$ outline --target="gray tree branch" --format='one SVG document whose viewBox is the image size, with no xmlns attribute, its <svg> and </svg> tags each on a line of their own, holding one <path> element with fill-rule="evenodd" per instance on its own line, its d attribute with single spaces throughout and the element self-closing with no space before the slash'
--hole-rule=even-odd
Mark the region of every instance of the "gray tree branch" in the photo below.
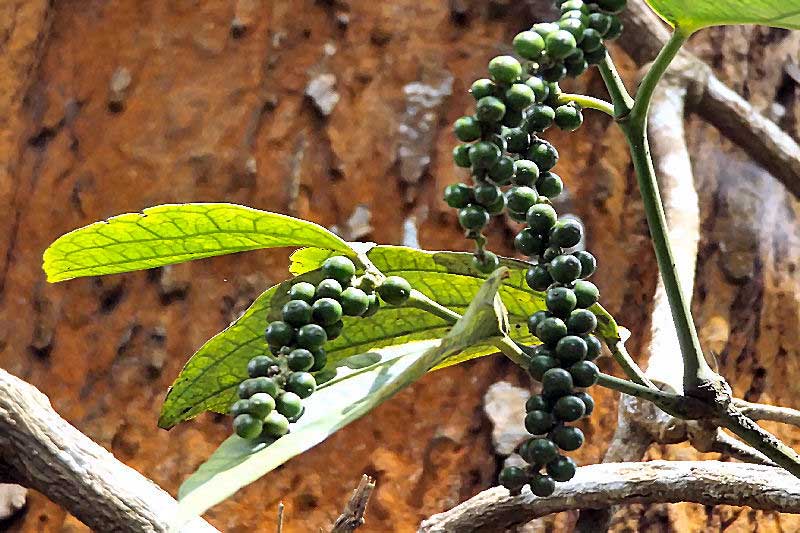
<svg viewBox="0 0 800 533">
<path fill-rule="evenodd" d="M 450 510 L 433 516 L 423 522 L 417 531 L 421 533 L 468 533 L 482 531 L 500 531 L 545 515 L 578 508 L 599 508 L 632 503 L 665 503 L 690 502 L 708 505 L 722 505 L 748 506 L 755 509 L 794 513 L 800 513 L 800 485 L 792 475 L 782 469 L 760 465 L 729 463 L 714 461 L 655 461 L 646 463 L 610 463 L 581 467 L 573 481 L 558 485 L 555 494 L 546 498 L 535 497 L 526 489 L 518 496 L 510 496 L 506 489 L 497 487 L 485 491 Z"/>
<path fill-rule="evenodd" d="M 11 476 L 14 482 L 40 492 L 64 508 L 94 530 L 139 533 L 166 533 L 172 531 L 191 533 L 209 533 L 219 531 L 196 516 L 183 523 L 172 523 L 179 517 L 177 502 L 167 493 L 139 473 L 115 459 L 113 455 L 87 437 L 60 417 L 52 408 L 47 397 L 34 387 L 0 369 L 0 452 L 5 474 Z"/>
</svg>

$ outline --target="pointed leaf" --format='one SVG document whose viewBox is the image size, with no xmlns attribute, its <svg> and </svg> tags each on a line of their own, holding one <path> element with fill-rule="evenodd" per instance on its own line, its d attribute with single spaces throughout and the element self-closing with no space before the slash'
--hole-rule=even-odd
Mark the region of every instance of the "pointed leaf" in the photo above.
<svg viewBox="0 0 800 533">
<path fill-rule="evenodd" d="M 472 345 L 486 344 L 491 338 L 503 335 L 504 309 L 496 293 L 505 272 L 497 271 L 483 286 L 463 316 L 442 340 L 419 341 L 372 351 L 367 354 L 376 362 L 363 368 L 343 373 L 323 385 L 304 403 L 306 410 L 298 423 L 292 425 L 290 433 L 276 441 L 260 443 L 251 443 L 235 436 L 228 438 L 209 459 L 182 486 L 179 493 L 181 509 L 188 513 L 201 513 L 295 456 L 311 448 L 339 429 L 362 416 L 416 380 L 445 358 Z"/>
<path fill-rule="evenodd" d="M 705 27 L 721 25 L 754 24 L 791 29 L 800 29 L 800 0 L 646 0 L 651 8 L 667 22 L 690 33 Z"/>
<path fill-rule="evenodd" d="M 254 356 L 266 353 L 268 349 L 263 337 L 264 328 L 269 320 L 278 318 L 291 284 L 302 280 L 319 281 L 319 273 L 313 271 L 269 289 L 263 293 L 240 318 L 201 347 L 188 362 L 167 395 L 159 421 L 159 426 L 166 429 L 206 411 L 225 412 L 234 400 L 236 387 L 246 376 L 247 362 Z M 471 253 L 431 252 L 392 246 L 376 246 L 367 253 L 369 258 L 385 275 L 402 275 L 418 290 L 443 305 L 459 313 L 463 312 L 484 281 L 484 276 L 471 268 Z M 367 318 L 344 317 L 345 326 L 341 336 L 327 344 L 328 366 L 318 377 L 318 381 L 335 373 L 336 369 L 352 364 L 351 358 L 372 349 L 441 337 L 451 327 L 446 321 L 419 309 L 387 306 L 374 316 Z M 532 313 L 545 308 L 543 293 L 532 291 L 525 282 L 526 263 L 511 259 L 503 259 L 502 264 L 509 268 L 509 275 L 498 291 L 508 311 L 509 335 L 517 342 L 529 345 L 539 342 L 527 330 L 527 319 Z M 472 346 L 452 356 L 435 367 L 441 368 L 497 352 L 493 347 Z M 618 338 L 617 325 L 612 318 L 600 305 L 591 308 L 599 318 L 598 334 L 610 342 Z M 317 264 L 307 263 L 305 268 L 318 268 L 330 252 L 305 249 L 294 253 L 319 260 Z"/>
<path fill-rule="evenodd" d="M 124 214 L 75 230 L 60 237 L 45 250 L 43 267 L 49 281 L 54 282 L 80 277 L 118 273 L 163 266 L 208 257 L 264 248 L 300 246 L 312 246 L 354 256 L 353 250 L 339 237 L 317 224 L 280 214 L 262 211 L 239 205 L 218 203 L 166 204 L 149 208 L 140 213 Z"/>
</svg>

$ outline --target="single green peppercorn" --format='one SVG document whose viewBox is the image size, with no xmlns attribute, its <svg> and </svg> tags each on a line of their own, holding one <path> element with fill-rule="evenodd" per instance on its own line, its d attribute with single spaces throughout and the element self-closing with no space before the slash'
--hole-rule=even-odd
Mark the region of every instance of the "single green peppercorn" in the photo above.
<svg viewBox="0 0 800 533">
<path fill-rule="evenodd" d="M 481 254 L 474 255 L 472 259 L 472 264 L 475 269 L 484 274 L 490 274 L 499 267 L 499 259 L 497 255 L 485 249 Z"/>
<path fill-rule="evenodd" d="M 262 392 L 255 394 L 249 398 L 250 408 L 250 414 L 262 420 L 268 416 L 276 406 L 275 400 L 267 393 Z"/>
<path fill-rule="evenodd" d="M 262 436 L 277 438 L 286 434 L 289 430 L 289 422 L 287 418 L 276 410 L 275 410 L 264 420 L 263 427 Z"/>
<path fill-rule="evenodd" d="M 550 412 L 536 410 L 538 411 L 532 411 L 526 414 L 524 421 L 525 428 L 531 435 L 543 435 L 548 433 L 555 425 L 555 420 Z"/>
<path fill-rule="evenodd" d="M 475 81 L 470 88 L 470 92 L 477 101 L 488 96 L 495 96 L 500 93 L 499 89 L 494 82 L 488 79 L 484 78 Z"/>
<path fill-rule="evenodd" d="M 554 406 L 553 411 L 554 416 L 559 420 L 565 422 L 571 422 L 576 421 L 583 417 L 585 412 L 585 405 L 581 399 L 571 395 L 561 397 L 557 400 Z"/>
<path fill-rule="evenodd" d="M 508 107 L 515 110 L 523 110 L 533 104 L 536 100 L 536 96 L 532 88 L 523 83 L 515 83 L 505 92 L 505 101 Z"/>
<path fill-rule="evenodd" d="M 571 334 L 580 335 L 591 333 L 597 328 L 597 319 L 595 315 L 592 311 L 585 309 L 576 309 L 571 312 L 567 322 L 568 329 Z"/>
<path fill-rule="evenodd" d="M 581 44 L 581 48 L 587 55 L 597 50 L 604 45 L 602 43 L 603 36 L 596 30 L 592 28 L 586 28 L 583 32 L 583 38 Z"/>
<path fill-rule="evenodd" d="M 559 448 L 565 451 L 574 451 L 578 449 L 583 445 L 585 438 L 583 433 L 579 428 L 568 426 L 558 426 L 551 432 L 550 437 L 555 445 Z M 582 410 L 586 410 L 581 401 Z M 576 398 L 574 395 L 570 398 Z"/>
<path fill-rule="evenodd" d="M 531 147 L 528 153 L 528 159 L 534 162 L 541 172 L 546 172 L 552 169 L 557 164 L 559 157 L 558 151 L 556 149 L 552 144 L 547 141 L 540 139 L 538 139 L 531 143 Z"/>
<path fill-rule="evenodd" d="M 597 263 L 595 257 L 590 253 L 586 251 L 577 251 L 572 254 L 580 261 L 581 265 L 581 278 L 585 279 L 591 276 L 596 270 Z"/>
<path fill-rule="evenodd" d="M 624 10 L 626 6 L 627 0 L 595 0 L 595 1 L 599 8 L 605 12 L 612 14 L 619 14 Z"/>
<path fill-rule="evenodd" d="M 285 322 L 281 321 L 276 321 L 269 324 L 265 332 L 266 341 L 271 346 L 281 347 L 282 346 L 288 345 L 293 341 L 295 334 L 294 328 Z"/>
<path fill-rule="evenodd" d="M 248 375 L 252 378 L 269 376 L 271 368 L 276 365 L 276 361 L 268 356 L 260 355 L 252 358 L 248 363 Z"/>
<path fill-rule="evenodd" d="M 545 101 L 549 94 L 549 86 L 541 77 L 537 76 L 532 76 L 524 82 L 534 91 L 536 102 L 539 103 Z"/>
<path fill-rule="evenodd" d="M 465 116 L 456 120 L 454 124 L 454 133 L 459 140 L 466 142 L 470 142 L 479 139 L 482 133 L 480 122 L 475 117 L 469 116 Z"/>
<path fill-rule="evenodd" d="M 571 366 L 569 371 L 573 378 L 575 386 L 584 388 L 589 387 L 597 383 L 599 376 L 599 369 L 596 364 L 591 361 L 580 361 Z"/>
<path fill-rule="evenodd" d="M 309 371 L 312 372 L 316 372 L 323 369 L 327 363 L 327 355 L 326 351 L 322 348 L 317 348 L 313 350 L 310 350 L 314 358 L 314 364 Z"/>
<path fill-rule="evenodd" d="M 576 470 L 575 463 L 568 457 L 562 456 L 547 464 L 546 471 L 555 481 L 564 482 L 571 480 L 575 476 Z"/>
<path fill-rule="evenodd" d="M 531 440 L 527 447 L 527 455 L 524 459 L 531 464 L 540 465 L 546 464 L 558 457 L 558 451 L 555 444 L 550 439 L 544 438 L 537 438 L 532 440 Z"/>
<path fill-rule="evenodd" d="M 527 400 L 525 405 L 526 413 L 532 411 L 539 410 L 546 411 L 550 409 L 550 405 L 544 397 L 540 395 L 533 395 Z"/>
<path fill-rule="evenodd" d="M 545 243 L 541 235 L 527 228 L 519 232 L 514 239 L 514 246 L 521 254 L 532 257 L 540 254 L 545 247 Z"/>
<path fill-rule="evenodd" d="M 301 398 L 307 398 L 316 390 L 316 382 L 314 377 L 308 372 L 292 372 L 287 380 L 286 386 L 286 390 L 296 394 Z"/>
<path fill-rule="evenodd" d="M 558 31 L 548 34 L 545 38 L 545 48 L 549 57 L 556 59 L 562 59 L 570 55 L 577 45 L 576 39 L 570 32 L 559 29 Z"/>
<path fill-rule="evenodd" d="M 535 380 L 540 381 L 542 380 L 544 373 L 551 369 L 559 366 L 559 361 L 552 357 L 542 355 L 538 355 L 531 358 L 528 368 L 530 374 Z"/>
<path fill-rule="evenodd" d="M 486 141 L 479 141 L 473 145 L 469 153 L 470 160 L 473 167 L 477 169 L 488 169 L 495 165 L 501 156 L 501 150 L 493 143 Z"/>
<path fill-rule="evenodd" d="M 302 300 L 291 300 L 284 305 L 282 309 L 282 315 L 283 321 L 295 327 L 299 327 L 311 322 L 312 316 L 312 310 L 310 305 L 306 302 Z"/>
<path fill-rule="evenodd" d="M 354 264 L 349 258 L 342 256 L 334 256 L 325 260 L 321 268 L 322 274 L 327 278 L 335 279 L 344 285 L 349 284 L 356 271 L 356 268 Z"/>
<path fill-rule="evenodd" d="M 540 195 L 549 198 L 555 198 L 563 192 L 564 187 L 563 182 L 559 175 L 553 172 L 544 172 L 537 183 L 536 188 Z"/>
<path fill-rule="evenodd" d="M 392 305 L 401 305 L 405 303 L 410 296 L 412 289 L 408 281 L 401 277 L 397 276 L 389 276 L 384 281 L 377 289 L 378 294 L 383 300 Z"/>
<path fill-rule="evenodd" d="M 583 335 L 582 337 L 587 344 L 587 353 L 586 360 L 593 360 L 600 356 L 602 352 L 602 345 L 599 339 L 594 335 L 588 334 L 590 335 Z"/>
<path fill-rule="evenodd" d="M 583 233 L 583 229 L 580 223 L 574 219 L 568 218 L 557 221 L 550 232 L 550 242 L 563 248 L 570 248 L 580 243 Z"/>
<path fill-rule="evenodd" d="M 514 166 L 515 172 L 511 182 L 516 185 L 529 187 L 533 187 L 539 178 L 539 169 L 532 161 L 521 159 L 514 162 Z"/>
<path fill-rule="evenodd" d="M 540 35 L 546 40 L 546 36 L 559 30 L 557 23 L 543 22 L 541 23 L 537 23 L 533 25 L 532 30 Z"/>
<path fill-rule="evenodd" d="M 292 392 L 284 392 L 276 398 L 276 411 L 288 419 L 293 418 L 300 414 L 303 410 L 302 399 L 296 394 Z"/>
<path fill-rule="evenodd" d="M 317 299 L 326 298 L 338 299 L 341 295 L 343 289 L 342 284 L 334 279 L 324 279 L 317 286 L 315 296 Z"/>
<path fill-rule="evenodd" d="M 470 204 L 474 200 L 473 188 L 463 183 L 458 183 L 456 184 L 451 184 L 445 188 L 444 197 L 446 203 L 453 208 L 463 208 Z"/>
<path fill-rule="evenodd" d="M 517 494 L 527 482 L 527 476 L 522 468 L 514 466 L 509 466 L 504 468 L 500 473 L 498 480 L 500 484 L 512 493 Z"/>
<path fill-rule="evenodd" d="M 595 404 L 593 399 L 591 395 L 586 392 L 583 391 L 575 393 L 575 396 L 580 398 L 584 402 L 585 408 L 585 417 L 590 416 L 594 409 Z"/>
<path fill-rule="evenodd" d="M 255 417 L 249 414 L 242 414 L 235 417 L 233 421 L 233 429 L 238 436 L 245 439 L 254 439 L 260 435 L 263 427 L 262 421 Z"/>
<path fill-rule="evenodd" d="M 562 368 L 552 368 L 544 373 L 542 380 L 542 395 L 549 398 L 558 398 L 571 393 L 573 386 L 573 381 L 569 372 Z"/>
<path fill-rule="evenodd" d="M 481 122 L 492 123 L 499 122 L 504 116 L 506 111 L 506 107 L 502 100 L 493 96 L 486 96 L 479 100 L 476 105 L 476 116 Z"/>
<path fill-rule="evenodd" d="M 549 475 L 535 474 L 530 481 L 530 489 L 533 494 L 539 497 L 547 497 L 552 495 L 555 490 L 555 482 Z"/>
<path fill-rule="evenodd" d="M 531 334 L 535 335 L 536 328 L 541 321 L 553 315 L 544 310 L 540 310 L 530 315 L 527 321 L 528 329 Z"/>
<path fill-rule="evenodd" d="M 589 65 L 596 65 L 602 63 L 605 59 L 607 52 L 607 50 L 605 46 L 601 44 L 597 49 L 590 52 L 588 51 L 585 52 L 585 59 Z"/>
<path fill-rule="evenodd" d="M 334 340 L 340 336 L 344 328 L 344 324 L 342 320 L 340 320 L 332 324 L 325 326 L 324 327 L 328 341 Z"/>
<path fill-rule="evenodd" d="M 311 307 L 311 315 L 314 322 L 323 326 L 328 326 L 337 322 L 341 319 L 343 311 L 342 310 L 342 306 L 337 300 L 330 298 L 322 298 L 314 302 L 314 303 Z"/>
<path fill-rule="evenodd" d="M 609 30 L 602 36 L 608 40 L 613 40 L 617 38 L 621 35 L 623 30 L 623 26 L 621 20 L 615 16 L 611 18 L 611 24 Z"/>
<path fill-rule="evenodd" d="M 593 283 L 584 280 L 580 280 L 575 283 L 574 290 L 577 300 L 577 306 L 580 308 L 588 308 L 595 304 L 599 299 L 599 291 Z"/>
<path fill-rule="evenodd" d="M 232 404 L 230 411 L 231 416 L 235 417 L 241 414 L 250 414 L 251 404 L 249 399 L 240 399 Z"/>
<path fill-rule="evenodd" d="M 367 295 L 363 290 L 353 287 L 349 287 L 343 291 L 340 300 L 343 313 L 348 316 L 361 316 L 367 309 L 369 305 L 369 299 Z"/>
<path fill-rule="evenodd" d="M 566 68 L 562 63 L 554 63 L 543 69 L 539 73 L 543 80 L 553 83 L 563 80 L 566 76 L 567 73 Z"/>
<path fill-rule="evenodd" d="M 535 189 L 525 186 L 514 186 L 506 193 L 508 208 L 514 211 L 522 213 L 527 213 L 528 209 L 538 201 L 538 195 Z"/>
<path fill-rule="evenodd" d="M 585 26 L 580 19 L 568 17 L 560 20 L 558 24 L 561 30 L 571 34 L 575 41 L 577 46 L 583 38 L 583 33 Z"/>
<path fill-rule="evenodd" d="M 459 222 L 465 230 L 479 231 L 487 225 L 490 217 L 485 208 L 477 205 L 470 205 L 459 210 L 458 215 Z"/>
<path fill-rule="evenodd" d="M 314 363 L 314 356 L 308 349 L 299 348 L 291 351 L 287 356 L 287 364 L 289 369 L 293 371 L 306 371 L 313 367 Z"/>
<path fill-rule="evenodd" d="M 530 136 L 528 132 L 521 128 L 512 128 L 506 131 L 505 137 L 507 145 L 507 150 L 512 153 L 521 154 L 527 152 L 530 145 Z"/>
<path fill-rule="evenodd" d="M 575 257 L 571 255 L 560 255 L 551 261 L 549 265 L 549 271 L 553 279 L 557 282 L 565 284 L 571 283 L 579 278 L 581 274 L 581 265 L 579 260 Z"/>
<path fill-rule="evenodd" d="M 529 227 L 534 231 L 543 235 L 547 235 L 557 220 L 557 214 L 554 208 L 547 204 L 543 204 L 539 203 L 530 207 L 526 215 L 526 220 Z"/>
<path fill-rule="evenodd" d="M 310 350 L 322 347 L 327 341 L 327 335 L 324 329 L 320 326 L 316 324 L 307 324 L 299 329 L 297 333 L 297 346 Z"/>
<path fill-rule="evenodd" d="M 301 300 L 312 304 L 315 294 L 315 287 L 313 284 L 306 282 L 299 282 L 292 286 L 289 291 L 289 296 L 291 300 Z"/>
<path fill-rule="evenodd" d="M 588 349 L 586 342 L 581 337 L 574 335 L 566 335 L 559 340 L 555 348 L 555 355 L 563 367 L 568 367 L 576 363 L 581 361 L 586 357 Z"/>
<path fill-rule="evenodd" d="M 555 114 L 554 110 L 550 107 L 546 105 L 534 105 L 529 111 L 525 122 L 525 126 L 528 131 L 532 133 L 546 131 L 552 124 L 554 120 Z"/>
<path fill-rule="evenodd" d="M 534 265 L 527 270 L 526 277 L 526 282 L 530 288 L 536 291 L 545 291 L 553 282 L 553 280 L 545 266 L 541 265 Z"/>
<path fill-rule="evenodd" d="M 548 310 L 559 317 L 567 317 L 577 305 L 577 299 L 573 290 L 566 287 L 552 287 L 547 290 L 545 299 Z M 552 277 L 552 269 L 550 273 Z"/>
<path fill-rule="evenodd" d="M 471 161 L 469 157 L 469 153 L 471 149 L 471 145 L 463 144 L 456 146 L 453 150 L 453 159 L 456 166 L 463 168 L 469 168 L 471 165 Z"/>
<path fill-rule="evenodd" d="M 491 78 L 498 83 L 508 84 L 512 83 L 518 79 L 522 73 L 522 66 L 515 57 L 507 56 L 498 56 L 492 59 L 489 63 L 488 68 Z"/>
<path fill-rule="evenodd" d="M 515 36 L 513 40 L 513 47 L 517 54 L 526 59 L 533 60 L 539 58 L 545 47 L 545 42 L 541 35 L 533 31 L 523 31 Z"/>
<path fill-rule="evenodd" d="M 608 32 L 611 26 L 611 17 L 605 13 L 596 12 L 589 15 L 588 20 L 588 26 L 596 31 L 602 35 Z"/>
<path fill-rule="evenodd" d="M 239 397 L 242 399 L 248 399 L 258 393 L 266 393 L 273 397 L 277 395 L 279 388 L 277 384 L 273 379 L 264 377 L 246 379 L 239 384 L 237 392 Z"/>
<path fill-rule="evenodd" d="M 491 167 L 488 172 L 489 177 L 498 184 L 506 184 L 510 182 L 515 172 L 515 163 L 513 159 L 507 156 L 501 156 L 494 166 Z"/>
<path fill-rule="evenodd" d="M 583 116 L 581 110 L 576 107 L 577 106 L 567 104 L 558 107 L 555 111 L 554 122 L 562 130 L 571 132 L 576 130 L 583 124 Z"/>
<path fill-rule="evenodd" d="M 491 215 L 499 215 L 505 210 L 506 206 L 506 200 L 505 195 L 501 194 L 499 198 L 492 204 L 488 206 L 485 206 L 486 211 Z"/>
<path fill-rule="evenodd" d="M 555 346 L 559 340 L 567 334 L 567 328 L 565 323 L 560 318 L 554 317 L 549 317 L 539 323 L 536 329 L 536 337 L 549 346 Z"/>
</svg>

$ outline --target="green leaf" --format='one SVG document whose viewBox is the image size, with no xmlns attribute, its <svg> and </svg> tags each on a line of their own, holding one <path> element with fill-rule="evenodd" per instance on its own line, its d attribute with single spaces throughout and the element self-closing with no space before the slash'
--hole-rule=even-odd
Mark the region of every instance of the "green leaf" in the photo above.
<svg viewBox="0 0 800 533">
<path fill-rule="evenodd" d="M 312 270 L 295 279 L 284 282 L 264 292 L 238 320 L 204 344 L 188 362 L 168 393 L 159 418 L 159 426 L 168 429 L 205 411 L 225 412 L 236 398 L 236 387 L 246 377 L 247 362 L 254 356 L 266 353 L 268 348 L 262 335 L 268 321 L 279 318 L 280 309 L 288 299 L 288 290 L 292 283 L 305 280 L 315 283 L 321 279 L 319 273 Z M 454 311 L 462 313 L 482 285 L 485 277 L 471 267 L 471 253 L 431 252 L 396 246 L 375 246 L 366 254 L 374 265 L 387 275 L 401 275 L 422 293 Z M 327 345 L 328 367 L 317 375 L 319 381 L 352 364 L 351 358 L 369 350 L 416 341 L 440 338 L 451 328 L 446 321 L 416 308 L 387 306 L 374 316 L 367 318 L 344 317 L 345 326 L 341 336 Z M 532 291 L 525 282 L 526 263 L 511 259 L 503 259 L 502 264 L 509 268 L 509 276 L 498 291 L 507 309 L 511 339 L 529 345 L 539 342 L 527 330 L 527 318 L 534 312 L 545 308 L 543 293 Z M 436 368 L 441 368 L 497 352 L 492 347 L 474 345 L 440 363 Z M 615 342 L 619 335 L 613 319 L 600 305 L 591 308 L 599 318 L 598 334 L 609 342 Z M 300 254 L 306 262 L 306 270 L 318 268 L 330 252 L 308 248 L 295 252 L 293 259 Z M 317 263 L 307 262 L 316 257 Z"/>
<path fill-rule="evenodd" d="M 800 0 L 646 0 L 651 8 L 668 23 L 690 33 L 705 27 L 721 25 L 754 24 L 791 29 L 800 29 Z"/>
<path fill-rule="evenodd" d="M 496 295 L 504 272 L 500 269 L 487 280 L 463 316 L 443 339 L 412 342 L 371 351 L 366 354 L 375 362 L 365 367 L 343 373 L 323 385 L 305 402 L 305 413 L 298 423 L 293 424 L 289 434 L 273 442 L 248 442 L 235 436 L 228 438 L 198 471 L 185 481 L 179 492 L 181 510 L 187 514 L 200 514 L 277 467 L 321 442 L 331 434 L 370 411 L 419 378 L 445 358 L 470 346 L 485 344 L 504 334 L 501 326 L 505 323 L 503 304 Z"/>
<path fill-rule="evenodd" d="M 77 229 L 60 237 L 45 250 L 43 267 L 49 281 L 54 282 L 80 277 L 118 273 L 163 266 L 203 258 L 262 248 L 312 246 L 338 252 L 352 257 L 356 254 L 342 239 L 317 224 L 280 214 L 262 211 L 239 205 L 219 203 L 191 203 L 164 205 L 148 208 L 141 213 L 124 214 Z"/>
</svg>

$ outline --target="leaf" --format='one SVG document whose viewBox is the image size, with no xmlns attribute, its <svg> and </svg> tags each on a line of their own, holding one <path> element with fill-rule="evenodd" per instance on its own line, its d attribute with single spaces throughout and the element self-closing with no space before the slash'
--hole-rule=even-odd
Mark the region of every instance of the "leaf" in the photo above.
<svg viewBox="0 0 800 533">
<path fill-rule="evenodd" d="M 118 273 L 163 266 L 208 257 L 264 248 L 299 246 L 312 246 L 354 256 L 354 251 L 339 237 L 317 224 L 280 214 L 262 211 L 239 205 L 219 203 L 192 203 L 163 205 L 145 209 L 142 213 L 124 214 L 77 229 L 60 237 L 45 250 L 43 267 L 50 283 L 80 277 Z"/>
<path fill-rule="evenodd" d="M 646 0 L 651 8 L 667 22 L 690 33 L 709 26 L 742 24 L 754 24 L 791 29 L 800 29 L 800 0 Z"/>
<path fill-rule="evenodd" d="M 254 356 L 266 353 L 268 348 L 263 338 L 263 332 L 268 320 L 278 318 L 280 309 L 287 300 L 287 293 L 291 284 L 304 280 L 319 282 L 319 274 L 312 271 L 268 290 L 255 301 L 242 317 L 204 344 L 188 362 L 168 393 L 159 420 L 159 426 L 168 429 L 205 411 L 226 412 L 235 397 L 235 389 L 246 376 L 247 362 Z M 471 253 L 431 252 L 396 246 L 374 246 L 366 255 L 385 275 L 402 275 L 419 291 L 454 311 L 462 313 L 482 285 L 485 277 L 471 267 Z M 371 318 L 344 317 L 345 326 L 341 336 L 327 345 L 328 366 L 318 380 L 334 374 L 336 370 L 351 365 L 351 358 L 369 350 L 416 341 L 440 338 L 450 327 L 447 322 L 422 310 L 406 307 L 386 307 Z M 527 345 L 538 342 L 527 330 L 527 319 L 532 313 L 545 308 L 543 294 L 530 290 L 525 281 L 526 263 L 511 259 L 503 259 L 502 264 L 509 268 L 509 275 L 498 292 L 507 308 L 510 338 Z M 598 334 L 608 341 L 615 341 L 618 337 L 617 326 L 612 317 L 598 305 L 591 309 L 598 315 Z M 492 347 L 476 346 L 464 350 L 439 364 L 437 369 L 497 352 Z M 300 255 L 307 270 L 319 267 L 329 252 L 308 248 L 294 253 L 293 259 Z M 310 258 L 317 258 L 315 265 Z"/>
<path fill-rule="evenodd" d="M 489 343 L 492 338 L 504 335 L 502 326 L 505 322 L 503 304 L 496 295 L 505 271 L 499 270 L 487 280 L 463 316 L 441 340 L 418 341 L 368 352 L 377 362 L 368 366 L 342 374 L 323 385 L 304 403 L 306 410 L 300 421 L 292 425 L 289 434 L 273 442 L 250 443 L 236 436 L 229 437 L 196 472 L 184 482 L 179 492 L 181 510 L 187 514 L 200 514 L 287 461 L 321 442 L 336 431 L 367 413 L 416 380 L 445 358 L 470 346 Z"/>
</svg>

